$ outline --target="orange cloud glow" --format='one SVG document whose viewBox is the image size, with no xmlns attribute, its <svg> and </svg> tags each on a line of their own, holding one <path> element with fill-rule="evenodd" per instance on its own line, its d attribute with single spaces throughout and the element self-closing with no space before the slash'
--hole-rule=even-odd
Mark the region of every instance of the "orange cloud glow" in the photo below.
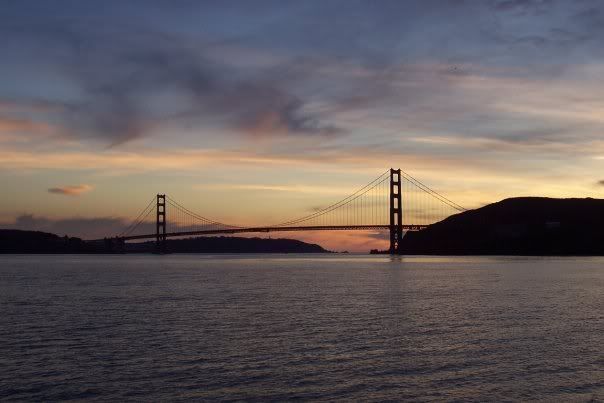
<svg viewBox="0 0 604 403">
<path fill-rule="evenodd" d="M 50 193 L 69 196 L 77 196 L 90 191 L 94 188 L 92 186 L 84 184 L 80 184 L 82 185 L 77 185 L 58 187 L 49 188 L 48 191 Z"/>
<path fill-rule="evenodd" d="M 44 123 L 38 123 L 33 121 L 22 119 L 9 119 L 5 118 L 0 120 L 0 133 L 10 133 L 19 132 L 38 133 L 47 134 L 52 131 L 52 127 L 48 124 Z"/>
</svg>

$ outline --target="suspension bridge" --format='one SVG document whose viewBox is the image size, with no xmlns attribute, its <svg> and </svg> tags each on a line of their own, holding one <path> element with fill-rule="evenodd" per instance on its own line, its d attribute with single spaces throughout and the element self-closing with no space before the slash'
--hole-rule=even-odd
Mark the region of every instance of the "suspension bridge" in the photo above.
<svg viewBox="0 0 604 403">
<path fill-rule="evenodd" d="M 157 194 L 131 223 L 118 235 L 110 238 L 121 243 L 136 240 L 155 239 L 157 253 L 166 253 L 166 238 L 225 234 L 300 231 L 373 230 L 388 230 L 390 234 L 390 254 L 401 254 L 400 244 L 405 231 L 418 231 L 451 215 L 465 210 L 462 206 L 450 200 L 400 169 L 389 169 L 372 181 L 343 199 L 311 213 L 282 222 L 264 226 L 240 226 L 216 221 L 194 212 L 166 194 Z"/>
</svg>

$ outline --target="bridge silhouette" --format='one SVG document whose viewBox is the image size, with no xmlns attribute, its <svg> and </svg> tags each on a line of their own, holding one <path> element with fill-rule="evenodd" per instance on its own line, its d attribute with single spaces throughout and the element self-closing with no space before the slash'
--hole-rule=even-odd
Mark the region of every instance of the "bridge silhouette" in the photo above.
<svg viewBox="0 0 604 403">
<path fill-rule="evenodd" d="M 241 226 L 224 223 L 207 218 L 190 210 L 166 194 L 157 194 L 131 223 L 118 235 L 111 238 L 121 243 L 134 240 L 155 239 L 157 253 L 166 253 L 166 238 L 226 234 L 298 231 L 374 230 L 388 230 L 390 234 L 390 254 L 399 254 L 401 250 L 400 244 L 405 231 L 418 231 L 451 215 L 465 210 L 462 206 L 448 199 L 421 182 L 399 169 L 389 169 L 372 181 L 340 201 L 311 213 L 287 221 L 264 226 Z M 155 216 L 155 222 L 150 220 Z"/>
</svg>

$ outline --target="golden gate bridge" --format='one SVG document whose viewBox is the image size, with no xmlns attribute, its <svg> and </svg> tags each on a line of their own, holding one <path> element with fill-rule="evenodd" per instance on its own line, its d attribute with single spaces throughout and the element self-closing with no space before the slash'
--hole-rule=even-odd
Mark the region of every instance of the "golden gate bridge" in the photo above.
<svg viewBox="0 0 604 403">
<path fill-rule="evenodd" d="M 309 214 L 297 217 L 290 220 L 265 226 L 240 226 L 216 221 L 194 212 L 166 194 L 157 194 L 131 223 L 119 234 L 111 239 L 121 243 L 134 240 L 155 239 L 157 253 L 166 253 L 166 239 L 172 237 L 182 237 L 206 235 L 295 231 L 373 230 L 390 230 L 390 254 L 397 254 L 401 253 L 400 244 L 405 231 L 418 231 L 451 215 L 465 210 L 462 206 L 450 200 L 400 169 L 389 169 L 367 184 L 345 198 Z M 150 220 L 155 216 L 155 222 Z"/>
</svg>

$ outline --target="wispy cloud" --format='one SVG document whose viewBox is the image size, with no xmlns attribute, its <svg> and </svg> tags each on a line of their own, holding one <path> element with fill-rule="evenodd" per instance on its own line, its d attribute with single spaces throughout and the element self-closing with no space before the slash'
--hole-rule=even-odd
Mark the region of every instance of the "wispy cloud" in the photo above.
<svg viewBox="0 0 604 403">
<path fill-rule="evenodd" d="M 342 187 L 338 187 L 293 185 L 281 185 L 247 184 L 206 184 L 198 186 L 204 189 L 237 190 L 265 191 L 272 192 L 299 193 L 320 194 L 345 195 L 351 192 L 351 189 Z"/>
<path fill-rule="evenodd" d="M 49 188 L 48 191 L 50 193 L 69 196 L 79 196 L 82 194 L 93 190 L 93 186 L 84 184 L 76 185 L 57 187 Z"/>
<path fill-rule="evenodd" d="M 228 169 L 253 167 L 271 169 L 294 167 L 322 171 L 333 171 L 353 173 L 364 172 L 379 172 L 391 165 L 404 164 L 408 167 L 421 167 L 425 170 L 459 169 L 474 172 L 478 169 L 492 171 L 501 170 L 498 161 L 469 159 L 453 156 L 433 156 L 414 149 L 404 153 L 398 149 L 391 151 L 379 148 L 365 147 L 354 148 L 350 147 L 341 149 L 318 149 L 313 152 L 306 152 L 302 149 L 292 150 L 257 150 L 179 149 L 153 149 L 149 148 L 138 151 L 123 151 L 111 150 L 100 153 L 80 151 L 38 153 L 29 151 L 0 151 L 0 168 L 8 170 L 52 170 L 90 172 L 98 171 L 113 175 L 126 175 L 134 173 L 163 171 L 172 173 L 189 172 L 208 167 Z"/>
<path fill-rule="evenodd" d="M 45 134 L 50 133 L 53 129 L 49 124 L 45 123 L 41 123 L 30 120 L 24 119 L 8 118 L 4 118 L 0 117 L 0 133 L 41 133 Z"/>
<path fill-rule="evenodd" d="M 151 29 L 145 29 L 145 36 L 121 27 L 110 30 L 96 30 L 78 23 L 48 21 L 44 24 L 14 27 L 7 25 L 0 32 L 8 46 L 17 41 L 25 46 L 39 50 L 38 57 L 76 86 L 82 96 L 68 101 L 56 101 L 62 107 L 54 109 L 55 119 L 62 122 L 65 132 L 84 140 L 90 137 L 103 140 L 114 146 L 149 135 L 154 129 L 168 125 L 199 125 L 199 120 L 216 123 L 244 134 L 271 136 L 307 135 L 314 136 L 333 136 L 344 131 L 307 107 L 308 99 L 299 95 L 292 84 L 312 74 L 308 68 L 299 68 L 296 61 L 287 60 L 263 69 L 242 71 L 241 66 L 228 64 L 225 60 L 212 58 L 211 45 L 159 33 Z M 61 58 L 46 50 L 61 49 Z M 23 103 L 31 105 L 34 101 L 27 99 Z"/>
</svg>

